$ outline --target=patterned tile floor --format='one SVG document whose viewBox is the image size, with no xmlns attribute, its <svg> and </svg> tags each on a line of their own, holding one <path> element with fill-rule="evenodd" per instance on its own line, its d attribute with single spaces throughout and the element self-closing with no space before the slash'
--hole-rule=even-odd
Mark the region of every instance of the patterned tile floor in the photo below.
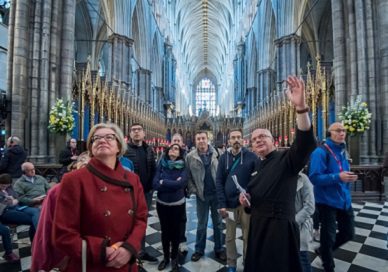
<svg viewBox="0 0 388 272">
<path fill-rule="evenodd" d="M 356 228 L 356 235 L 354 240 L 346 244 L 335 252 L 336 272 L 362 272 L 373 271 L 388 272 L 388 252 L 387 243 L 388 221 L 388 201 L 383 204 L 367 203 L 353 203 L 353 207 L 355 212 Z M 187 213 L 188 217 L 187 230 L 187 235 L 189 251 L 186 257 L 182 257 L 180 261 L 182 266 L 181 271 L 211 272 L 216 271 L 226 271 L 226 267 L 215 259 L 213 248 L 211 219 L 209 217 L 208 237 L 205 254 L 206 255 L 197 262 L 192 262 L 190 258 L 194 250 L 196 227 L 196 221 L 195 200 L 192 198 L 187 201 Z M 15 251 L 21 258 L 20 262 L 13 264 L 9 264 L 0 258 L 0 272 L 29 271 L 31 259 L 30 254 L 30 245 L 26 226 L 19 226 L 14 238 L 14 245 Z M 151 209 L 149 218 L 146 238 L 147 246 L 147 251 L 162 260 L 162 254 L 160 238 L 160 227 L 158 218 L 155 209 Z M 312 242 L 310 249 L 310 260 L 312 261 L 313 271 L 322 271 L 320 258 L 316 256 L 313 252 L 318 243 Z M 241 256 L 242 248 L 241 231 L 238 230 L 237 240 L 238 250 L 240 254 L 238 262 L 238 271 L 242 271 L 242 260 Z M 157 264 L 151 264 L 145 263 L 144 266 L 148 271 L 157 271 Z M 1 242 L 0 245 L 0 256 L 4 255 Z M 167 267 L 165 271 L 169 271 L 171 267 Z"/>
</svg>

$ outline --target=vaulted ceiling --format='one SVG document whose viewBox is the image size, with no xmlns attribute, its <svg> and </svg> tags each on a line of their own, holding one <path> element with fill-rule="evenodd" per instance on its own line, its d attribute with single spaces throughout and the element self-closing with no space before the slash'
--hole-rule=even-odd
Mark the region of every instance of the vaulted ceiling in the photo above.
<svg viewBox="0 0 388 272">
<path fill-rule="evenodd" d="M 189 71 L 193 78 L 201 74 L 208 74 L 220 79 L 225 67 L 226 57 L 231 39 L 231 30 L 233 27 L 233 10 L 233 0 L 181 0 L 176 2 L 176 13 L 175 24 L 177 32 L 177 37 L 181 45 L 181 51 L 184 58 L 184 63 L 189 67 Z"/>
</svg>

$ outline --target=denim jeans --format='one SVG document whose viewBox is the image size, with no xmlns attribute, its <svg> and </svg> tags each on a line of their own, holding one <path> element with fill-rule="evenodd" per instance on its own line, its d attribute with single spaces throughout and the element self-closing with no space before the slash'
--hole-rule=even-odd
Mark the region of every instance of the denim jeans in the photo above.
<svg viewBox="0 0 388 272">
<path fill-rule="evenodd" d="M 320 239 L 320 252 L 323 265 L 325 271 L 334 271 L 335 264 L 333 258 L 333 251 L 345 243 L 352 239 L 353 239 L 355 231 L 354 224 L 354 216 L 353 211 L 351 207 L 347 210 L 342 210 L 338 209 L 322 204 L 316 204 L 319 212 L 321 226 Z M 335 232 L 338 226 L 338 233 Z"/>
<path fill-rule="evenodd" d="M 205 202 L 198 197 L 196 197 L 196 201 L 197 217 L 198 220 L 196 236 L 195 252 L 199 253 L 204 254 L 204 250 L 206 245 L 207 229 L 209 213 L 209 208 L 211 212 L 214 236 L 214 251 L 218 252 L 222 251 L 222 220 L 217 210 L 217 204 L 218 202 L 215 194 L 210 196 L 205 196 Z"/>
<path fill-rule="evenodd" d="M 9 229 L 7 226 L 0 224 L 0 236 L 2 237 L 2 241 L 6 256 L 7 255 L 11 253 L 12 253 L 12 245 L 11 234 Z"/>
<path fill-rule="evenodd" d="M 144 193 L 145 197 L 148 210 L 149 211 L 151 210 L 152 204 L 153 191 L 149 191 L 151 192 Z M 146 233 L 142 240 L 141 245 L 142 246 L 141 249 L 141 253 L 143 253 L 145 249 L 145 239 Z M 147 217 L 148 219 L 148 214 Z"/>
<path fill-rule="evenodd" d="M 36 208 L 29 207 L 22 209 L 24 210 L 20 210 L 16 209 L 20 206 L 16 206 L 16 207 L 7 208 L 0 217 L 0 221 L 4 224 L 28 225 L 30 226 L 29 234 L 30 236 L 31 241 L 32 241 L 35 234 L 37 224 L 38 224 L 40 213 L 40 209 Z"/>
<path fill-rule="evenodd" d="M 311 272 L 312 270 L 310 261 L 308 257 L 308 252 L 306 251 L 301 251 L 299 252 L 301 267 L 302 265 L 302 271 L 305 272 Z"/>
</svg>

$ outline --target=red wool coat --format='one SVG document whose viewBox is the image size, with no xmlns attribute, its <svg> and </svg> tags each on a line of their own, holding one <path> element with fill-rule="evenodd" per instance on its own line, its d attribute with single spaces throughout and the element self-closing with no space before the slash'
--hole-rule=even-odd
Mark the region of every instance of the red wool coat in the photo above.
<svg viewBox="0 0 388 272">
<path fill-rule="evenodd" d="M 87 240 L 87 271 L 137 271 L 135 256 L 141 248 L 141 241 L 145 234 L 148 212 L 141 183 L 138 176 L 123 169 L 119 161 L 115 170 L 109 168 L 98 160 L 94 158 L 88 163 L 101 174 L 111 180 L 108 181 L 91 173 L 87 167 L 72 172 L 64 176 L 62 182 L 56 206 L 53 230 L 53 238 L 56 246 L 71 258 L 66 271 L 81 271 L 81 249 L 82 239 Z M 105 251 L 106 247 L 120 241 L 125 241 L 124 247 L 133 254 L 130 263 L 120 269 L 106 267 L 106 260 Z M 129 182 L 131 187 L 127 188 Z"/>
</svg>

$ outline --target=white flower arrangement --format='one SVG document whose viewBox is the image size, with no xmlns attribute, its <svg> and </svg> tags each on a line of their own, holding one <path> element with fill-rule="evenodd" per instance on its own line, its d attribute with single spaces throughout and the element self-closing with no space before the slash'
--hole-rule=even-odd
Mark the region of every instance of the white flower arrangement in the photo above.
<svg viewBox="0 0 388 272">
<path fill-rule="evenodd" d="M 61 134 L 65 134 L 70 132 L 73 130 L 75 121 L 72 113 L 77 111 L 73 110 L 74 103 L 66 102 L 65 102 L 61 99 L 57 99 L 55 104 L 51 109 L 49 115 L 49 122 L 48 129 L 52 132 Z"/>
<path fill-rule="evenodd" d="M 361 96 L 357 96 L 355 101 L 348 103 L 348 105 L 343 107 L 339 115 L 340 120 L 343 121 L 344 126 L 350 136 L 354 136 L 358 134 L 362 134 L 363 133 L 370 128 L 371 118 L 372 114 L 369 111 L 367 107 L 367 103 L 361 101 Z"/>
</svg>

